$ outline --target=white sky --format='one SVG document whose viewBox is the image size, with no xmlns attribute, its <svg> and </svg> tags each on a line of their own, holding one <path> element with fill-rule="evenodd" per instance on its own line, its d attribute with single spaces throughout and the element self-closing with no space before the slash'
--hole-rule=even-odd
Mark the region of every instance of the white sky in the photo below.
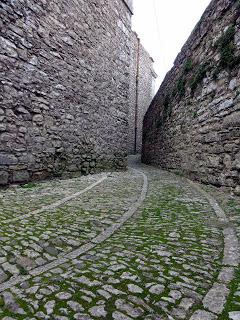
<svg viewBox="0 0 240 320">
<path fill-rule="evenodd" d="M 168 70 L 172 67 L 174 61 L 178 53 L 185 42 L 207 6 L 210 2 L 210 0 L 133 0 L 134 7 L 133 28 L 138 34 L 142 43 L 155 61 L 154 67 L 159 77 L 156 84 L 158 88 Z"/>
</svg>

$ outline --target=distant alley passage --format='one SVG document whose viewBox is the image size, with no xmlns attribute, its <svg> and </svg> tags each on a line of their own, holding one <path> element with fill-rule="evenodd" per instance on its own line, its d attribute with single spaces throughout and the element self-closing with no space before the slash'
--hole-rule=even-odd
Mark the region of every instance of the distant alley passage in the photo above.
<svg viewBox="0 0 240 320">
<path fill-rule="evenodd" d="M 211 187 L 201 186 L 184 178 L 156 168 L 143 165 L 132 159 L 129 168 L 126 172 L 113 172 L 62 180 L 55 180 L 0 190 L 0 319 L 8 320 L 15 319 L 33 320 L 37 319 L 64 320 L 92 320 L 96 319 L 119 320 L 139 319 L 146 320 L 185 319 L 196 320 L 229 319 L 240 320 L 240 272 L 239 268 L 240 202 L 238 198 Z"/>
</svg>

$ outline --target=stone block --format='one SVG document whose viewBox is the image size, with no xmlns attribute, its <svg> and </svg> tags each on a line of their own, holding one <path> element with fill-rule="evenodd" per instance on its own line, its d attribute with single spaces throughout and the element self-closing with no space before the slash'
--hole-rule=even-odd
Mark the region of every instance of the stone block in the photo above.
<svg viewBox="0 0 240 320">
<path fill-rule="evenodd" d="M 234 320 L 240 320 L 240 311 L 231 311 L 233 312 L 229 312 L 229 319 Z"/>
<path fill-rule="evenodd" d="M 17 183 L 21 182 L 25 182 L 29 180 L 30 176 L 28 171 L 26 170 L 21 170 L 19 171 L 15 171 L 13 174 L 13 182 Z"/>
<path fill-rule="evenodd" d="M 230 81 L 229 86 L 230 91 L 231 90 L 235 90 L 235 89 L 237 86 L 237 78 L 234 78 Z"/>
<path fill-rule="evenodd" d="M 0 37 L 0 47 L 2 48 L 2 52 L 6 54 L 7 56 L 16 58 L 18 55 L 16 51 L 16 47 L 14 43 L 5 38 L 1 36 Z"/>
<path fill-rule="evenodd" d="M 1 283 L 7 280 L 8 277 L 6 273 L 1 270 L 0 271 L 0 283 Z"/>
<path fill-rule="evenodd" d="M 0 153 L 0 165 L 5 165 L 7 166 L 12 165 L 16 165 L 18 163 L 18 159 L 13 155 L 9 154 L 5 154 L 1 153 L 3 154 Z"/>
<path fill-rule="evenodd" d="M 221 284 L 215 283 L 211 289 L 205 297 L 203 301 L 203 307 L 216 314 L 221 314 L 224 308 L 225 302 L 226 304 L 227 297 L 229 293 L 229 289 L 227 288 L 225 284 Z"/>
<path fill-rule="evenodd" d="M 218 156 L 209 156 L 208 158 L 208 162 L 210 167 L 214 167 L 214 168 L 219 166 L 220 162 L 220 160 Z"/>
<path fill-rule="evenodd" d="M 240 185 L 236 186 L 236 187 L 234 191 L 234 193 L 238 196 L 240 196 Z"/>
<path fill-rule="evenodd" d="M 191 316 L 190 320 L 217 320 L 217 319 L 216 315 L 213 314 L 205 311 L 203 310 L 198 310 Z"/>
<path fill-rule="evenodd" d="M 37 114 L 33 116 L 33 122 L 40 123 L 42 123 L 44 119 L 42 115 L 38 114 Z"/>
<path fill-rule="evenodd" d="M 0 185 L 6 185 L 8 182 L 9 175 L 8 172 L 4 171 L 0 171 Z"/>
</svg>

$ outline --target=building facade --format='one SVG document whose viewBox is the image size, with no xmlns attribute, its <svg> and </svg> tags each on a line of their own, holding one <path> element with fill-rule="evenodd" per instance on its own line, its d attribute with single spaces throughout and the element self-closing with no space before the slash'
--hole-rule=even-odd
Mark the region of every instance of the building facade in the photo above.
<svg viewBox="0 0 240 320">
<path fill-rule="evenodd" d="M 141 153 L 142 145 L 142 133 L 143 119 L 146 112 L 154 96 L 155 92 L 155 80 L 157 76 L 153 69 L 153 65 L 154 61 L 149 54 L 142 45 L 138 36 L 135 32 L 132 32 L 131 49 L 130 79 L 130 89 L 129 122 L 128 154 L 132 154 Z"/>
</svg>

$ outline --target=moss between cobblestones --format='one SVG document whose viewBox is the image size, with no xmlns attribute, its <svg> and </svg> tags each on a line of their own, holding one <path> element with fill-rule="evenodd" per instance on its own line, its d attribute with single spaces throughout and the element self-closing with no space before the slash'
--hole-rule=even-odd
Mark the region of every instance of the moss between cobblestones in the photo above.
<svg viewBox="0 0 240 320">
<path fill-rule="evenodd" d="M 2 297 L 0 295 L 0 311 L 4 306 L 4 301 Z"/>
<path fill-rule="evenodd" d="M 1 304 L 0 305 L 1 309 L 2 307 L 2 313 L 0 313 L 0 315 L 1 319 L 5 317 L 13 317 L 15 320 L 16 314 L 12 311 L 11 311 L 4 306 L 4 305 L 1 307 Z M 16 299 L 16 302 L 19 306 L 21 308 L 24 310 L 28 310 L 28 304 L 21 299 Z M 26 318 L 26 313 L 25 315 L 17 314 L 17 318 L 19 320 L 25 320 Z M 0 302 L 1 303 L 1 301 Z"/>
<path fill-rule="evenodd" d="M 238 267 L 235 271 L 235 276 L 231 283 L 230 282 L 229 290 L 230 288 L 230 293 L 228 297 L 227 302 L 225 306 L 224 310 L 221 316 L 220 315 L 218 320 L 225 320 L 229 319 L 228 314 L 230 312 L 235 311 L 239 311 L 240 309 L 240 293 L 239 296 L 236 296 L 236 291 L 240 292 L 240 270 Z"/>
<path fill-rule="evenodd" d="M 50 272 L 46 273 L 40 279 L 28 282 L 32 285 L 40 281 L 42 287 L 46 287 L 52 284 L 58 285 L 60 291 L 69 291 L 70 288 L 74 289 L 73 300 L 81 303 L 86 310 L 96 305 L 99 299 L 103 299 L 97 292 L 101 285 L 89 288 L 76 282 L 75 277 L 83 275 L 87 276 L 90 281 L 94 281 L 107 271 L 112 262 L 126 264 L 127 270 L 139 277 L 141 286 L 149 282 L 158 283 L 162 279 L 166 289 L 159 295 L 150 294 L 149 290 L 143 286 L 143 292 L 135 295 L 147 302 L 157 314 L 165 316 L 165 312 L 156 304 L 164 296 L 168 296 L 170 291 L 169 285 L 178 281 L 183 281 L 181 277 L 185 276 L 196 283 L 196 291 L 204 295 L 215 280 L 221 262 L 222 252 L 208 244 L 201 243 L 201 240 L 210 239 L 214 236 L 219 239 L 218 229 L 205 224 L 205 220 L 213 213 L 205 203 L 190 200 L 181 186 L 170 185 L 158 189 L 153 195 L 149 195 L 145 202 L 145 209 L 125 224 L 123 228 L 104 243 L 96 247 L 97 253 L 103 253 L 110 248 L 109 254 L 105 254 L 96 261 L 91 262 L 90 259 L 85 261 L 85 269 L 75 273 L 73 278 L 58 276 L 54 277 Z M 187 271 L 183 269 L 181 258 L 190 266 L 195 265 L 201 267 L 206 265 L 203 254 L 209 255 L 209 263 L 215 270 L 210 280 L 200 281 L 204 276 L 197 278 L 198 274 L 191 270 Z M 112 296 L 106 303 L 106 309 L 110 318 L 112 312 L 116 311 L 115 302 L 117 298 L 126 298 L 129 294 L 127 287 L 131 280 L 123 280 L 119 283 L 113 286 L 117 289 L 122 290 L 127 295 Z M 81 290 L 86 288 L 97 296 L 89 303 L 83 300 Z M 160 257 L 156 252 L 158 245 L 164 246 L 173 255 L 169 257 Z M 66 308 L 66 302 L 58 301 L 55 308 L 55 314 L 59 314 L 59 308 Z M 177 240 L 170 239 L 169 234 L 177 230 L 180 235 Z M 132 257 L 116 255 L 128 249 Z M 40 307 L 38 311 L 45 311 L 44 307 L 45 301 L 39 301 Z M 139 260 L 144 256 L 143 266 L 147 269 L 141 270 Z M 120 280 L 121 271 L 116 271 L 113 277 Z M 55 294 L 47 296 L 47 300 L 56 300 Z M 62 225 L 61 216 L 61 209 L 58 216 L 58 223 Z M 184 249 L 184 254 L 179 256 L 178 250 Z M 106 274 L 106 278 L 101 278 L 106 283 L 110 276 Z M 170 276 L 171 271 L 177 272 L 177 276 Z M 174 305 L 170 303 L 168 307 L 169 313 Z M 73 317 L 73 312 L 69 309 L 69 318 Z M 181 246 L 174 246 L 174 241 L 181 244 Z M 66 268 L 63 273 L 68 272 L 72 268 Z M 29 310 L 27 306 L 23 305 L 25 310 Z M 143 317 L 150 313 L 145 311 Z M 194 255 L 195 260 L 189 259 Z M 89 220 L 87 227 L 91 227 Z M 48 222 L 51 227 L 51 218 Z M 193 309 L 200 306 L 196 304 Z M 205 210 L 209 211 L 205 215 Z M 176 306 L 180 301 L 176 301 Z M 175 261 L 174 257 L 179 259 Z"/>
<path fill-rule="evenodd" d="M 226 213 L 228 218 L 235 227 L 239 237 L 240 233 L 238 229 L 240 225 L 240 198 L 233 196 L 228 193 L 213 187 L 208 186 L 204 188 L 209 192 L 213 194 L 214 198 L 216 198 L 219 203 L 224 209 Z M 230 292 L 223 313 L 219 315 L 218 320 L 228 320 L 229 318 L 228 313 L 232 311 L 240 311 L 240 296 L 235 295 L 237 291 L 240 291 L 240 269 L 236 267 L 235 272 L 235 276 L 229 286 Z"/>
<path fill-rule="evenodd" d="M 21 188 L 26 189 L 32 189 L 40 186 L 35 183 L 29 182 L 31 183 L 21 185 Z"/>
</svg>

